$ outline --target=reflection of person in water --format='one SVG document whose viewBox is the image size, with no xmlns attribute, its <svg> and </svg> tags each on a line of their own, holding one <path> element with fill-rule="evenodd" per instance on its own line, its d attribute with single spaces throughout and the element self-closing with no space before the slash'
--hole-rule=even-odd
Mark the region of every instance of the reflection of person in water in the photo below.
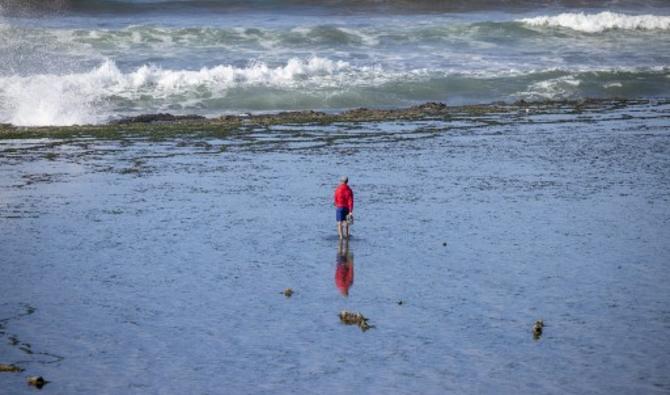
<svg viewBox="0 0 670 395">
<path fill-rule="evenodd" d="M 337 261 L 335 277 L 335 282 L 337 287 L 344 296 L 348 296 L 349 290 L 353 283 L 354 277 L 354 267 L 353 254 L 349 251 L 348 240 L 340 240 L 339 243 L 337 257 Z"/>
</svg>

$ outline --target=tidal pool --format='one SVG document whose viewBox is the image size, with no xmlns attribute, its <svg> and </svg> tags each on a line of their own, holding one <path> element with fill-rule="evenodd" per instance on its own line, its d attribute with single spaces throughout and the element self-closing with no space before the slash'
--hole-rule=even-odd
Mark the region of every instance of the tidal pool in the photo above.
<svg viewBox="0 0 670 395">
<path fill-rule="evenodd" d="M 158 141 L 143 139 L 0 140 L 0 361 L 25 367 L 24 373 L 0 373 L 0 393 L 24 393 L 26 375 L 43 375 L 48 381 L 43 393 L 89 394 L 346 393 L 669 393 L 670 381 L 670 107 L 667 103 L 571 112 L 488 115 L 482 119 L 270 127 L 219 139 L 177 137 Z M 356 221 L 348 247 L 338 243 L 331 198 L 339 175 L 348 174 L 356 199 Z M 340 310 L 364 313 L 374 327 L 366 331 L 339 323 Z M 540 339 L 534 341 L 531 326 L 540 318 L 547 324 Z M 341 265 L 351 271 L 343 293 Z M 296 292 L 288 299 L 281 292 L 290 286 Z"/>
</svg>

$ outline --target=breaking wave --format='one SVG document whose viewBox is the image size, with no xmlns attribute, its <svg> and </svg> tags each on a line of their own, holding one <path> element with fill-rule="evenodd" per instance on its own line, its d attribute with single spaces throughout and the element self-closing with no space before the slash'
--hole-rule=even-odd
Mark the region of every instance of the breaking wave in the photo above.
<svg viewBox="0 0 670 395">
<path fill-rule="evenodd" d="M 141 113 L 199 114 L 209 116 L 233 113 L 312 109 L 339 110 L 355 107 L 400 107 L 427 101 L 442 101 L 451 104 L 483 103 L 502 100 L 601 97 L 667 97 L 670 93 L 670 17 L 658 15 L 629 15 L 608 11 L 594 14 L 570 13 L 515 20 L 519 14 L 464 16 L 335 17 L 327 19 L 309 16 L 285 17 L 282 21 L 246 16 L 244 20 L 165 15 L 151 19 L 130 16 L 110 19 L 0 17 L 0 121 L 20 125 L 53 125 L 94 124 Z M 175 7 L 189 2 L 173 2 Z"/>
<path fill-rule="evenodd" d="M 592 33 L 598 33 L 614 29 L 623 30 L 670 30 L 670 16 L 644 15 L 629 15 L 607 11 L 595 14 L 575 13 L 564 13 L 554 16 L 541 16 L 521 19 L 517 21 L 530 26 L 549 27 L 559 27 L 566 28 L 581 32 Z"/>
<path fill-rule="evenodd" d="M 317 57 L 305 58 L 292 58 L 284 64 L 274 66 L 259 62 L 243 67 L 222 65 L 196 70 L 173 70 L 147 65 L 124 72 L 110 59 L 91 70 L 81 73 L 0 77 L 0 122 L 24 126 L 51 125 L 96 124 L 127 115 L 167 111 L 176 114 L 217 115 L 250 111 L 273 111 L 307 109 L 342 109 L 356 107 L 397 107 L 433 100 L 456 104 L 519 99 L 556 99 L 590 97 L 633 97 L 664 95 L 670 90 L 670 70 L 665 68 L 645 69 L 584 70 L 574 71 L 555 69 L 526 71 L 474 72 L 468 73 L 443 70 L 417 69 L 402 71 L 387 71 L 380 66 L 370 67 L 354 66 L 346 62 Z"/>
<path fill-rule="evenodd" d="M 197 70 L 171 70 L 149 65 L 145 65 L 126 73 L 122 72 L 113 61 L 108 60 L 89 72 L 60 75 L 45 74 L 37 75 L 0 77 L 0 122 L 8 122 L 18 125 L 65 125 L 103 122 L 109 115 L 105 110 L 134 111 L 177 110 L 184 109 L 197 110 L 218 99 L 225 98 L 231 90 L 254 87 L 265 89 L 282 89 L 287 91 L 305 89 L 334 89 L 356 78 L 364 78 L 372 84 L 378 76 L 376 68 L 360 68 L 355 71 L 357 75 L 351 75 L 353 68 L 346 62 L 313 57 L 305 60 L 292 58 L 285 65 L 274 67 L 259 62 L 243 68 L 223 65 Z"/>
</svg>

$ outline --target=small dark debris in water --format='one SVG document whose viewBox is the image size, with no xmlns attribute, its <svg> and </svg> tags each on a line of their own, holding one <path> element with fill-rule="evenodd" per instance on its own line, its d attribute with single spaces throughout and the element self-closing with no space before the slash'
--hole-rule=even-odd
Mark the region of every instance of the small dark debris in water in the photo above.
<svg viewBox="0 0 670 395">
<path fill-rule="evenodd" d="M 31 174 L 23 175 L 22 178 L 27 181 L 25 181 L 25 185 L 30 185 L 34 183 L 41 182 L 51 182 L 53 178 L 51 174 L 43 173 L 41 174 Z"/>
<path fill-rule="evenodd" d="M 24 371 L 24 369 L 15 365 L 11 364 L 0 364 L 0 372 L 20 372 Z"/>
<path fill-rule="evenodd" d="M 290 288 L 287 288 L 281 293 L 288 298 L 289 298 L 293 295 L 294 291 Z"/>
<path fill-rule="evenodd" d="M 33 354 L 33 352 L 29 344 L 24 344 L 23 346 L 19 347 L 20 350 L 28 354 Z"/>
<path fill-rule="evenodd" d="M 349 312 L 344 310 L 339 313 L 339 317 L 342 323 L 349 325 L 357 325 L 364 332 L 371 328 L 375 327 L 368 324 L 368 318 L 364 317 L 361 313 L 357 313 Z"/>
<path fill-rule="evenodd" d="M 534 323 L 532 331 L 533 333 L 533 339 L 538 340 L 542 335 L 544 324 L 543 320 L 538 320 Z"/>
<path fill-rule="evenodd" d="M 28 377 L 27 378 L 27 382 L 28 384 L 37 388 L 40 389 L 49 382 L 42 377 L 43 376 L 30 376 Z"/>
<path fill-rule="evenodd" d="M 404 301 L 402 300 L 400 300 L 396 303 L 399 305 L 403 305 L 404 303 Z"/>
<path fill-rule="evenodd" d="M 442 245 L 446 247 L 447 246 L 447 242 L 443 242 Z"/>
<path fill-rule="evenodd" d="M 136 174 L 140 173 L 141 170 L 138 168 L 124 168 L 118 171 L 121 174 Z"/>
<path fill-rule="evenodd" d="M 212 148 L 212 145 L 207 142 L 203 141 L 199 141 L 201 142 L 196 142 L 194 145 L 195 147 L 208 149 L 208 150 Z"/>
</svg>

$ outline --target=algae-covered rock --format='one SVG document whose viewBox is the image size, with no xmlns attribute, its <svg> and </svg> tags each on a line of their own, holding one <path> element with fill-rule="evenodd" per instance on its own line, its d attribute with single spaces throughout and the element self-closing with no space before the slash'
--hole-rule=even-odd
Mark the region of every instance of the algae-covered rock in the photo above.
<svg viewBox="0 0 670 395">
<path fill-rule="evenodd" d="M 47 137 L 52 138 L 70 138 L 79 136 L 121 139 L 131 136 L 146 136 L 156 139 L 187 135 L 212 136 L 228 135 L 232 131 L 246 130 L 255 126 L 306 124 L 329 124 L 343 122 L 365 122 L 432 119 L 451 119 L 455 117 L 479 117 L 487 114 L 526 111 L 531 105 L 534 112 L 548 111 L 572 107 L 577 111 L 608 106 L 620 106 L 646 104 L 648 100 L 612 98 L 613 99 L 598 99 L 542 101 L 507 103 L 502 102 L 486 104 L 451 106 L 442 103 L 430 102 L 411 107 L 391 109 L 357 108 L 337 113 L 327 113 L 316 111 L 290 111 L 271 114 L 253 114 L 225 115 L 214 118 L 206 118 L 200 115 L 175 115 L 167 113 L 145 114 L 119 119 L 103 125 L 87 125 L 32 127 L 18 127 L 14 125 L 0 123 L 0 139 L 29 138 Z M 482 117 L 481 122 L 493 122 Z"/>
<path fill-rule="evenodd" d="M 286 288 L 283 292 L 282 290 L 282 294 L 288 298 L 289 298 L 293 295 L 294 291 L 290 288 Z"/>
</svg>

